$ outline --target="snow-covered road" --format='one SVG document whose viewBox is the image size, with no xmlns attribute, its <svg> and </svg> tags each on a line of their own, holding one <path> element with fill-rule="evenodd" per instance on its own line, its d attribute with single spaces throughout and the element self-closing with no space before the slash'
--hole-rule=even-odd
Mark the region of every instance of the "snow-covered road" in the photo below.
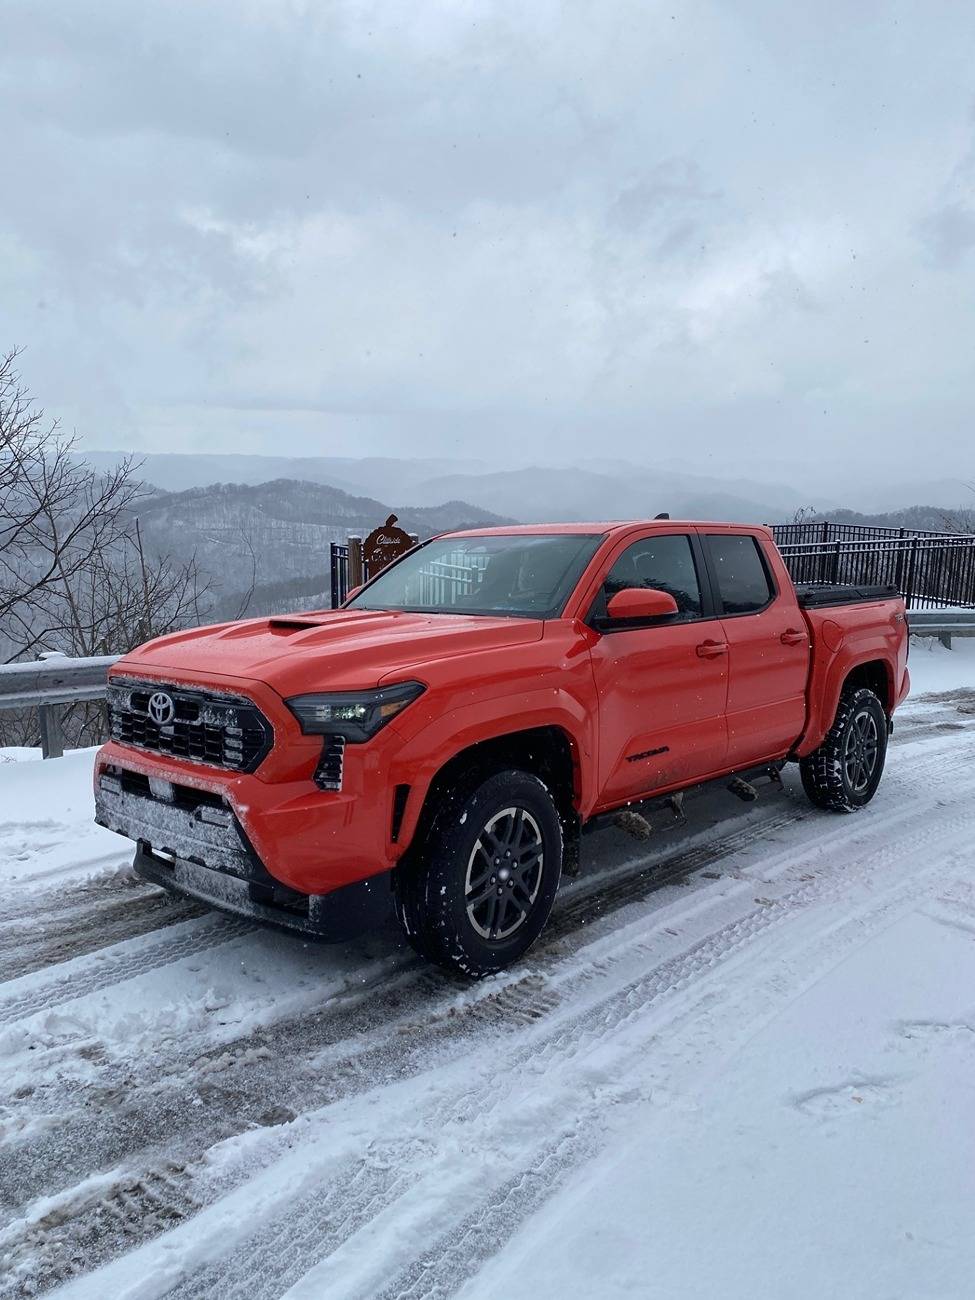
<svg viewBox="0 0 975 1300">
<path fill-rule="evenodd" d="M 689 829 L 645 849 L 611 831 L 590 837 L 584 875 L 564 889 L 547 935 L 519 969 L 471 988 L 420 964 L 390 931 L 342 948 L 318 947 L 166 898 L 129 876 L 127 844 L 89 824 L 89 754 L 0 765 L 0 1298 L 58 1290 L 75 1297 L 453 1297 L 867 1297 L 970 1296 L 975 1246 L 975 688 L 912 699 L 899 718 L 886 777 L 870 810 L 848 818 L 813 812 L 793 781 L 749 808 L 723 795 L 702 799 Z"/>
</svg>

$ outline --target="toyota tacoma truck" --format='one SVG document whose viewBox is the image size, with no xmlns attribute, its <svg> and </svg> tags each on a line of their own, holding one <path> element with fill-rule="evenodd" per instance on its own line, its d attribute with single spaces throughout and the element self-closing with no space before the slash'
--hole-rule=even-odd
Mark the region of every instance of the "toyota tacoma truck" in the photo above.
<svg viewBox="0 0 975 1300">
<path fill-rule="evenodd" d="M 563 873 L 577 870 L 581 832 L 609 819 L 636 833 L 652 829 L 656 814 L 680 816 L 684 791 L 720 779 L 745 799 L 792 760 L 812 803 L 830 812 L 853 813 L 870 802 L 881 779 L 893 713 L 908 691 L 908 632 L 903 601 L 892 587 L 795 586 L 768 529 L 661 519 L 650 522 L 505 527 L 440 535 L 416 547 L 352 594 L 340 609 L 233 622 L 165 635 L 131 652 L 113 667 L 108 685 L 111 738 L 96 756 L 96 820 L 136 842 L 136 873 L 176 893 L 325 939 L 343 937 L 395 911 L 411 944 L 426 958 L 478 978 L 519 959 L 544 928 Z"/>
</svg>

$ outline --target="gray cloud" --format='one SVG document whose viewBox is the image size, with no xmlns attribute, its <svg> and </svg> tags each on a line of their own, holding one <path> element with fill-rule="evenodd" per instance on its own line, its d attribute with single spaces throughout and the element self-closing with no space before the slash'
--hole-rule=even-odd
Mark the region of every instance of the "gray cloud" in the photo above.
<svg viewBox="0 0 975 1300">
<path fill-rule="evenodd" d="M 6 0 L 0 64 L 7 183 L 0 209 L 0 343 L 25 345 L 24 372 L 40 397 L 95 446 L 371 454 L 402 450 L 536 460 L 588 456 L 611 445 L 614 455 L 734 464 L 783 462 L 797 474 L 840 464 L 910 478 L 918 428 L 941 474 L 973 475 L 967 432 L 973 397 L 968 337 L 975 226 L 970 190 L 972 13 L 946 0 L 916 6 L 694 2 L 667 6 L 643 1 L 432 4 L 211 0 L 142 7 L 124 0 Z"/>
</svg>

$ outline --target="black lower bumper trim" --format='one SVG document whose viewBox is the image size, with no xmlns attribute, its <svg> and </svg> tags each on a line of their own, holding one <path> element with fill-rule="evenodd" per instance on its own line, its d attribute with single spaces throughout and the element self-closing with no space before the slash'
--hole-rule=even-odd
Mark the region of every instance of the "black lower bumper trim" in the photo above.
<svg viewBox="0 0 975 1300">
<path fill-rule="evenodd" d="M 221 871 L 177 858 L 170 859 L 153 852 L 146 842 L 140 841 L 137 846 L 133 867 L 139 876 L 174 893 L 191 897 L 216 908 L 327 942 L 341 942 L 381 925 L 393 916 L 393 898 L 390 875 L 386 873 L 342 887 L 325 895 L 303 895 L 282 886 L 246 881 Z"/>
</svg>

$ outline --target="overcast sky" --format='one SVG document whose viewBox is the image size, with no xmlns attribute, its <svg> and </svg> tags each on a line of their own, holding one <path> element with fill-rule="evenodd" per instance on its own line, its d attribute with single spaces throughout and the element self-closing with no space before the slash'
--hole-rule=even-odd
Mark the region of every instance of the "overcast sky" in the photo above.
<svg viewBox="0 0 975 1300">
<path fill-rule="evenodd" d="M 838 476 L 846 463 L 887 478 L 975 477 L 975 6 L 954 0 L 792 0 L 441 3 L 431 0 L 134 3 L 130 0 L 3 0 L 0 45 L 0 107 L 4 173 L 0 203 L 0 346 L 24 346 L 21 368 L 37 397 L 94 448 L 475 456 L 504 462 L 601 455 L 789 475 Z"/>
</svg>

